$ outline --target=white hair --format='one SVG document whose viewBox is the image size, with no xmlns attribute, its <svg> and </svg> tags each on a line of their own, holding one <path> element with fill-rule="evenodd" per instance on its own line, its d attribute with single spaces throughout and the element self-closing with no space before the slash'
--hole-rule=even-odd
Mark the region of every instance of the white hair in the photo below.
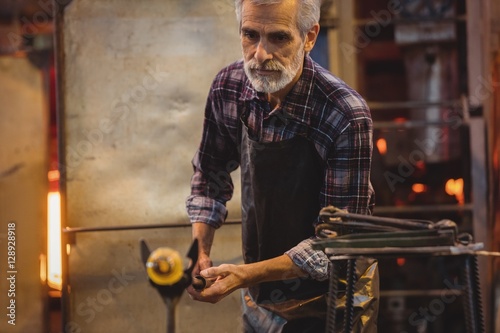
<svg viewBox="0 0 500 333">
<path fill-rule="evenodd" d="M 315 24 L 318 23 L 320 18 L 321 0 L 296 0 L 299 2 L 299 6 L 297 16 L 297 27 L 302 35 L 306 35 Z M 282 3 L 285 0 L 245 0 L 250 2 L 255 5 L 269 5 Z M 241 27 L 242 4 L 244 0 L 235 0 L 235 10 L 238 22 Z"/>
</svg>

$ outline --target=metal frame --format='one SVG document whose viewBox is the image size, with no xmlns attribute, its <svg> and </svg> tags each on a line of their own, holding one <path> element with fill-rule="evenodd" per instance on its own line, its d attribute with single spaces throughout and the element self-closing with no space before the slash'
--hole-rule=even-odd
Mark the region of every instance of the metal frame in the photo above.
<svg viewBox="0 0 500 333">
<path fill-rule="evenodd" d="M 390 253 L 385 252 L 380 249 L 369 248 L 347 249 L 347 253 L 353 254 L 340 254 L 346 253 L 346 249 L 325 249 L 338 253 L 329 257 L 333 264 L 331 272 L 326 333 L 336 333 L 336 308 L 335 306 L 338 294 L 339 270 L 340 265 L 335 264 L 336 261 L 343 260 L 347 260 L 346 303 L 346 307 L 344 311 L 343 333 L 351 333 L 353 328 L 353 316 L 354 312 L 353 303 L 354 288 L 357 278 L 355 273 L 356 259 L 367 257 L 376 258 L 381 256 L 394 255 L 399 257 L 414 256 L 430 256 L 434 257 L 447 256 L 458 256 L 463 258 L 463 264 L 461 282 L 465 289 L 459 291 L 462 296 L 466 328 L 466 333 L 486 333 L 485 324 L 481 302 L 481 292 L 478 284 L 479 278 L 476 257 L 474 254 L 474 247 L 465 252 L 460 249 L 454 254 L 454 247 L 441 248 L 437 253 L 432 251 L 432 247 L 429 247 L 429 251 L 421 252 L 419 248 L 392 248 Z M 351 252 L 350 250 L 361 250 Z"/>
<path fill-rule="evenodd" d="M 493 238 L 494 209 L 495 203 L 489 185 L 493 179 L 491 175 L 491 162 L 487 156 L 491 156 L 491 134 L 489 130 L 494 124 L 491 120 L 492 98 L 491 87 L 487 86 L 490 75 L 491 45 L 490 41 L 491 7 L 490 0 L 479 1 L 475 0 L 465 0 L 466 8 L 466 14 L 448 20 L 459 22 L 465 22 L 467 37 L 467 68 L 468 96 L 462 101 L 445 101 L 444 104 L 454 106 L 461 105 L 464 111 L 464 123 L 470 127 L 470 145 L 471 192 L 472 202 L 464 206 L 455 206 L 455 210 L 464 211 L 472 211 L 474 239 L 478 242 L 483 242 L 487 250 L 492 250 Z M 341 0 L 336 2 L 336 12 L 339 17 L 338 29 L 334 33 L 336 37 L 331 39 L 337 43 L 330 48 L 331 58 L 331 70 L 355 89 L 359 89 L 358 68 L 352 59 L 345 59 L 339 46 L 344 43 L 354 46 L 354 27 L 367 23 L 369 21 L 355 19 L 354 15 L 355 3 L 349 0 Z M 480 283 L 485 296 L 482 301 L 486 320 L 485 324 L 487 333 L 491 330 L 494 316 L 492 309 L 493 299 L 493 259 L 484 257 L 479 259 Z M 404 108 L 417 106 L 420 102 L 416 101 L 389 103 L 368 103 L 372 109 Z M 410 207 L 402 208 L 380 207 L 380 211 L 397 213 L 418 211 L 422 211 L 431 207 Z M 399 124 L 393 125 L 385 123 L 378 124 L 374 123 L 374 127 L 406 127 Z M 441 211 L 452 211 L 452 204 L 445 207 L 436 207 Z M 477 111 L 474 117 L 469 117 L 469 109 Z M 412 126 L 418 126 L 422 124 L 408 124 Z"/>
</svg>

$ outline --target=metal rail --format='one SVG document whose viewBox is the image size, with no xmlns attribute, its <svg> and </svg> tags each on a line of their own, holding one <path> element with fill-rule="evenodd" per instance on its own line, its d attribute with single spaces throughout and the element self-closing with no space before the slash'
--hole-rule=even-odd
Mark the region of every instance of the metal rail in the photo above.
<svg viewBox="0 0 500 333">
<path fill-rule="evenodd" d="M 176 223 L 174 224 L 149 224 L 133 225 L 111 226 L 85 227 L 74 227 L 76 228 L 67 227 L 63 229 L 63 233 L 72 234 L 87 232 L 95 232 L 112 231 L 129 230 L 152 229 L 174 228 L 191 227 L 191 223 Z M 241 224 L 241 220 L 228 220 L 223 223 L 226 225 L 237 224 Z"/>
<path fill-rule="evenodd" d="M 153 229 L 159 229 L 182 228 L 191 227 L 191 223 L 181 223 L 167 224 L 143 224 L 107 226 L 85 227 L 74 227 L 76 228 L 67 227 L 62 229 L 63 234 L 67 235 L 67 243 L 72 244 L 76 244 L 76 234 L 82 233 L 95 232 L 120 231 L 136 230 Z M 236 225 L 241 224 L 241 220 L 233 219 L 235 220 L 227 220 L 223 223 L 226 225 Z"/>
<path fill-rule="evenodd" d="M 468 203 L 463 205 L 453 204 L 430 205 L 408 206 L 374 206 L 374 213 L 378 215 L 400 213 L 426 213 L 433 212 L 431 213 L 444 212 L 465 212 L 469 211 L 472 212 L 473 206 L 472 204 Z"/>
</svg>

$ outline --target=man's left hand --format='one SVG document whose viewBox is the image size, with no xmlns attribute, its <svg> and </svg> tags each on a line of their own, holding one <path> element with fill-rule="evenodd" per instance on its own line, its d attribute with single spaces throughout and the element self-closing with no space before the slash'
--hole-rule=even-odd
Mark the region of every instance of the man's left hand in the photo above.
<svg viewBox="0 0 500 333">
<path fill-rule="evenodd" d="M 193 299 L 204 302 L 216 303 L 223 299 L 223 298 L 239 288 L 245 287 L 247 277 L 245 273 L 244 265 L 222 264 L 222 265 L 205 269 L 199 273 L 207 280 L 209 286 L 198 292 L 189 292 Z"/>
</svg>

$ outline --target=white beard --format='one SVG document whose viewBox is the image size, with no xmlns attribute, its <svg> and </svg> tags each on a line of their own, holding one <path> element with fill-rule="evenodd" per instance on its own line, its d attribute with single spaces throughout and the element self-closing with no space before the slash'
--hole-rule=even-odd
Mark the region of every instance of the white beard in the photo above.
<svg viewBox="0 0 500 333">
<path fill-rule="evenodd" d="M 295 77 L 302 65 L 305 53 L 305 52 L 302 46 L 299 52 L 294 57 L 289 67 L 287 68 L 277 61 L 273 59 L 265 61 L 260 67 L 255 58 L 253 58 L 244 64 L 244 69 L 247 76 L 255 89 L 259 92 L 270 93 L 274 93 L 286 87 Z M 256 73 L 257 69 L 264 70 L 273 70 L 277 71 L 275 75 L 263 76 Z"/>
</svg>

